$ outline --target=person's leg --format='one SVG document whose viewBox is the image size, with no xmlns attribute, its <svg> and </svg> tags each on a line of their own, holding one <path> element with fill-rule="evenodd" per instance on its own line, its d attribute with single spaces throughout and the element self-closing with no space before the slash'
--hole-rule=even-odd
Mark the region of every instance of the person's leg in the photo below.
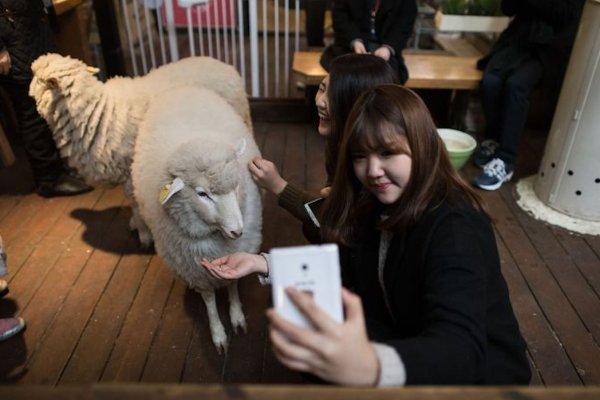
<svg viewBox="0 0 600 400">
<path fill-rule="evenodd" d="M 474 164 L 482 168 L 486 164 L 494 157 L 499 144 L 499 123 L 502 115 L 501 100 L 503 82 L 503 78 L 497 74 L 486 70 L 483 76 L 480 87 L 482 109 L 484 114 L 485 122 L 484 138 L 473 155 L 473 160 Z"/>
<path fill-rule="evenodd" d="M 5 83 L 3 85 L 12 101 L 24 147 L 33 173 L 36 191 L 39 195 L 47 197 L 75 195 L 91 191 L 92 187 L 86 184 L 79 178 L 70 173 L 65 167 L 61 159 L 50 130 L 44 119 L 38 113 L 34 99 L 29 96 L 29 83 Z"/>
<path fill-rule="evenodd" d="M 481 83 L 481 103 L 485 121 L 484 140 L 493 140 L 497 142 L 499 141 L 499 126 L 502 114 L 503 114 L 502 109 L 503 79 L 499 76 L 486 70 L 483 76 Z"/>
<path fill-rule="evenodd" d="M 14 107 L 23 143 L 33 174 L 36 186 L 45 182 L 53 182 L 60 176 L 63 171 L 63 164 L 61 160 L 51 133 L 46 123 L 39 114 L 36 107 L 35 100 L 28 94 L 29 86 L 27 83 L 8 83 L 4 85 L 9 95 Z"/>
<path fill-rule="evenodd" d="M 539 84 L 543 72 L 541 63 L 536 57 L 531 57 L 520 65 L 506 80 L 503 91 L 503 98 L 502 109 L 504 110 L 500 124 L 500 146 L 496 155 L 508 165 L 513 165 L 516 159 L 518 148 L 521 136 L 525 126 L 529 105 L 529 99 L 532 91 Z"/>
</svg>

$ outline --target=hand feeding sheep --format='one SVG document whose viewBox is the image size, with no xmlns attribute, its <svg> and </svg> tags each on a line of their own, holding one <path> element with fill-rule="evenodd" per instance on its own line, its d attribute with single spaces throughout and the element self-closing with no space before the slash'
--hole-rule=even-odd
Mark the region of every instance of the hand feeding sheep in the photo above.
<svg viewBox="0 0 600 400">
<path fill-rule="evenodd" d="M 247 163 L 260 154 L 251 132 L 231 106 L 217 94 L 209 90 L 189 87 L 171 90 L 151 102 L 147 116 L 141 124 L 132 166 L 133 185 L 140 212 L 152 232 L 157 252 L 172 269 L 192 288 L 200 293 L 206 305 L 213 342 L 219 351 L 227 346 L 227 336 L 218 314 L 214 289 L 227 286 L 230 304 L 229 313 L 233 329 L 247 328 L 238 293 L 237 282 L 231 283 L 214 278 L 195 261 L 204 257 L 211 259 L 237 251 L 257 252 L 261 243 L 262 210 L 260 194 L 247 169 Z"/>
<path fill-rule="evenodd" d="M 62 156 L 68 158 L 69 165 L 76 169 L 89 183 L 123 184 L 132 207 L 131 229 L 137 229 L 142 245 L 149 246 L 153 240 L 138 213 L 130 182 L 130 168 L 139 125 L 145 119 L 149 101 L 153 98 L 174 87 L 189 86 L 200 86 L 212 89 L 230 103 L 250 129 L 251 123 L 248 101 L 242 80 L 236 70 L 231 66 L 209 57 L 190 57 L 158 68 L 141 77 L 116 77 L 102 83 L 90 71 L 90 67 L 78 60 L 56 54 L 48 54 L 40 57 L 32 64 L 33 78 L 30 88 L 30 95 L 35 98 L 38 111 L 45 119 L 53 132 L 54 138 Z"/>
</svg>

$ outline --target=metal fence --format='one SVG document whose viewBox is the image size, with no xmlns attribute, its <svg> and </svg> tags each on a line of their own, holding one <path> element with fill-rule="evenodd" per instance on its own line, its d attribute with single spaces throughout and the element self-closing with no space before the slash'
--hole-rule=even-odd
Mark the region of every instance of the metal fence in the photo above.
<svg viewBox="0 0 600 400">
<path fill-rule="evenodd" d="M 146 74 L 152 68 L 187 57 L 197 55 L 214 57 L 237 68 L 245 83 L 251 97 L 285 97 L 289 96 L 291 64 L 293 53 L 306 45 L 300 35 L 305 14 L 300 5 L 300 0 L 274 0 L 114 0 L 120 3 L 117 8 L 121 19 L 121 36 L 126 52 L 127 68 L 133 76 Z"/>
</svg>

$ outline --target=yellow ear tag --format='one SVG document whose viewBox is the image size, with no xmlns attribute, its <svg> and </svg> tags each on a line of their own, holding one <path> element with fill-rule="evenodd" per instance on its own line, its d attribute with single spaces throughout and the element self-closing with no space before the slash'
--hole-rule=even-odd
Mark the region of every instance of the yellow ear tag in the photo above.
<svg viewBox="0 0 600 400">
<path fill-rule="evenodd" d="M 175 194 L 180 191 L 184 188 L 184 183 L 180 178 L 176 177 L 170 184 L 166 184 L 160 189 L 159 196 L 159 200 L 161 205 L 163 205 Z"/>
<path fill-rule="evenodd" d="M 165 184 L 161 189 L 159 193 L 159 200 L 160 204 L 164 204 L 164 203 L 167 199 L 169 192 L 171 184 Z"/>
</svg>

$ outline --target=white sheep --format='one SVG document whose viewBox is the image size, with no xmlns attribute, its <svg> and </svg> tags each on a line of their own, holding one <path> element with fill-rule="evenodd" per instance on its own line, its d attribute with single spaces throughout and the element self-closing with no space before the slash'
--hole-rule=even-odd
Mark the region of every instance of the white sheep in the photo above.
<svg viewBox="0 0 600 400">
<path fill-rule="evenodd" d="M 30 88 L 30 95 L 35 98 L 38 111 L 48 123 L 61 154 L 90 183 L 124 184 L 132 209 L 131 229 L 137 229 L 143 246 L 149 246 L 152 240 L 143 222 L 139 217 L 132 193 L 130 178 L 130 167 L 136 138 L 140 122 L 144 120 L 149 102 L 154 96 L 161 96 L 163 92 L 175 87 L 196 85 L 209 88 L 217 92 L 237 111 L 247 126 L 252 128 L 248 100 L 241 78 L 233 67 L 210 57 L 191 57 L 157 68 L 141 78 L 115 77 L 103 83 L 92 74 L 89 67 L 79 60 L 57 54 L 48 54 L 40 57 L 32 64 L 33 78 Z"/>
<path fill-rule="evenodd" d="M 148 225 L 154 238 L 156 251 L 172 269 L 192 288 L 200 293 L 206 305 L 213 342 L 219 351 L 227 346 L 227 337 L 217 311 L 214 289 L 228 285 L 229 313 L 233 329 L 247 328 L 238 293 L 237 282 L 231 283 L 213 278 L 196 260 L 204 257 L 212 259 L 237 251 L 257 252 L 261 243 L 262 211 L 260 194 L 248 171 L 247 162 L 260 154 L 251 132 L 231 106 L 217 94 L 207 89 L 190 87 L 171 90 L 151 102 L 147 116 L 141 124 L 132 166 L 134 192 L 142 216 Z"/>
</svg>

